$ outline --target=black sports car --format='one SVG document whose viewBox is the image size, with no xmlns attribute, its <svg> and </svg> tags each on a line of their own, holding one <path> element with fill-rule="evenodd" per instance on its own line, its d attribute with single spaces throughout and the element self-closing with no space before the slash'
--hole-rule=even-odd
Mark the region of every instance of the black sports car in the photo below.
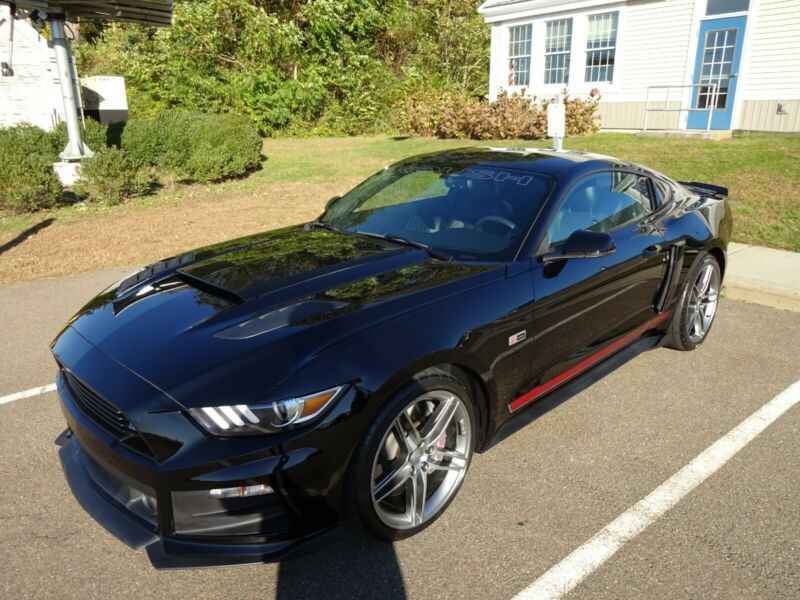
<svg viewBox="0 0 800 600">
<path fill-rule="evenodd" d="M 151 265 L 106 290 L 83 308 L 56 338 L 52 348 L 60 369 L 57 383 L 68 428 L 59 438 L 63 468 L 76 497 L 97 520 L 133 547 L 146 547 L 154 566 L 194 566 L 275 560 L 328 537 L 342 521 L 359 523 L 381 538 L 402 539 L 430 525 L 456 496 L 475 451 L 480 451 L 645 348 L 662 344 L 688 351 L 704 342 L 714 319 L 732 229 L 726 189 L 699 183 L 680 183 L 632 163 L 587 153 L 471 148 L 414 157 L 385 168 L 342 197 L 331 200 L 319 220 L 204 248 Z"/>
</svg>

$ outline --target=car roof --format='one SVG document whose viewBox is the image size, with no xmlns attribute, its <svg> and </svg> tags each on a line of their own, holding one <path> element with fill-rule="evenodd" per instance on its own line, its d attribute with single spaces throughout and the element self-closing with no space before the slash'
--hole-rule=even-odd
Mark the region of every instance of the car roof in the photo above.
<svg viewBox="0 0 800 600">
<path fill-rule="evenodd" d="M 507 168 L 532 172 L 558 178 L 579 171 L 608 167 L 630 167 L 641 168 L 635 164 L 615 158 L 593 153 L 574 151 L 559 151 L 537 148 L 479 147 L 466 147 L 414 156 L 400 162 L 408 164 L 433 162 L 442 167 L 455 166 L 466 168 L 485 166 L 486 167 Z"/>
</svg>

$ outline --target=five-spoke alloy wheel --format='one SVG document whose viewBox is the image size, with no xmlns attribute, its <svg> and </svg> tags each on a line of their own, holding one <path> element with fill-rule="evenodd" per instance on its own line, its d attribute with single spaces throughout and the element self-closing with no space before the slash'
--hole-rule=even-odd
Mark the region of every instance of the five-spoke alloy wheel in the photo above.
<svg viewBox="0 0 800 600">
<path fill-rule="evenodd" d="M 670 330 L 669 346 L 681 350 L 692 350 L 699 346 L 706 338 L 711 327 L 717 310 L 722 280 L 720 266 L 716 259 L 711 254 L 703 254 L 696 259 L 695 265 L 688 277 L 673 318 Z"/>
<path fill-rule="evenodd" d="M 386 539 L 401 539 L 414 534 L 428 526 L 438 518 L 457 494 L 468 470 L 476 441 L 477 418 L 468 385 L 455 371 L 433 368 L 418 374 L 389 400 L 374 420 L 356 454 L 351 470 L 349 504 L 357 510 L 359 521 L 375 534 Z"/>
<path fill-rule="evenodd" d="M 453 393 L 445 390 L 434 390 L 421 395 L 401 411 L 384 435 L 373 462 L 372 502 L 377 516 L 388 526 L 395 529 L 410 529 L 421 525 L 442 510 L 456 492 L 466 472 L 471 450 L 471 426 L 469 414 L 463 401 Z"/>
<path fill-rule="evenodd" d="M 720 274 L 716 264 L 713 260 L 705 263 L 696 278 L 689 292 L 688 310 L 686 316 L 689 339 L 696 344 L 704 338 L 710 327 L 715 315 L 720 291 Z"/>
</svg>

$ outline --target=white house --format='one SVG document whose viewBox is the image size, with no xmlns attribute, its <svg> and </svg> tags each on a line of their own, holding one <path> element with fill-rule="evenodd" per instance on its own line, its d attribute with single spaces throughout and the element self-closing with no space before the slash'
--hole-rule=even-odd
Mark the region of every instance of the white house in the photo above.
<svg viewBox="0 0 800 600">
<path fill-rule="evenodd" d="M 549 97 L 567 88 L 572 95 L 586 96 L 595 88 L 602 94 L 600 109 L 603 128 L 648 129 L 702 129 L 800 132 L 800 0 L 486 0 L 478 10 L 491 27 L 490 99 L 494 99 L 502 90 L 521 91 L 540 97 Z"/>
<path fill-rule="evenodd" d="M 45 129 L 51 129 L 64 118 L 64 110 L 54 52 L 47 39 L 43 36 L 26 21 L 14 18 L 11 7 L 7 2 L 0 2 L 0 127 L 9 126 L 24 122 L 30 123 Z"/>
</svg>

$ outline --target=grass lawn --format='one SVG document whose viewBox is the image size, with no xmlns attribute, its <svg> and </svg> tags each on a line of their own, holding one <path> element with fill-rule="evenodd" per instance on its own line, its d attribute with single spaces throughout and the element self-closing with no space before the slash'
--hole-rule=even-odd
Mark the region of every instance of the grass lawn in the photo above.
<svg viewBox="0 0 800 600">
<path fill-rule="evenodd" d="M 413 154 L 469 145 L 493 145 L 489 142 L 408 138 L 364 137 L 348 138 L 269 139 L 264 142 L 264 168 L 245 179 L 217 185 L 182 186 L 117 207 L 71 206 L 32 215 L 0 218 L 0 284 L 116 266 L 142 264 L 198 246 L 310 219 L 319 214 L 327 198 L 344 192 L 383 165 Z M 641 163 L 677 179 L 713 183 L 729 187 L 734 209 L 734 239 L 742 242 L 800 251 L 800 136 L 751 135 L 719 141 L 654 138 L 604 132 L 593 136 L 567 139 L 566 148 L 607 154 Z M 533 146 L 534 142 L 496 142 L 505 146 Z"/>
</svg>

